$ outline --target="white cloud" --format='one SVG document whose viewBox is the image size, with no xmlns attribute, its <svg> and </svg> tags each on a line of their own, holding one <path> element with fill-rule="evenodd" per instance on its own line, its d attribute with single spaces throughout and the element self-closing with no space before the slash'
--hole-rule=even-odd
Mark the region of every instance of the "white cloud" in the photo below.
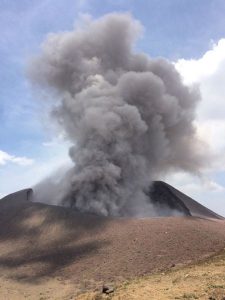
<svg viewBox="0 0 225 300">
<path fill-rule="evenodd" d="M 8 153 L 1 150 L 0 151 L 0 165 L 6 165 L 8 163 L 14 163 L 21 166 L 26 166 L 30 165 L 34 163 L 34 160 L 26 157 L 21 157 L 8 154 Z"/>
<path fill-rule="evenodd" d="M 196 60 L 192 59 L 188 60 L 183 59 L 179 59 L 176 63 L 176 68 L 180 73 L 183 77 L 185 83 L 188 84 L 199 82 L 202 82 L 205 78 L 213 76 L 221 68 L 221 64 L 224 63 L 225 59 L 225 39 L 221 39 L 217 44 L 213 44 L 213 45 L 212 49 L 206 52 L 201 58 Z"/>
<path fill-rule="evenodd" d="M 225 146 L 225 139 L 220 138 L 224 135 L 225 131 L 225 121 L 223 120 L 217 119 L 219 120 L 213 119 L 210 119 L 199 122 L 196 122 L 197 129 L 198 135 L 199 135 L 201 139 L 206 140 L 211 146 L 213 151 L 217 151 L 220 152 L 224 150 Z"/>
<path fill-rule="evenodd" d="M 185 84 L 197 84 L 199 85 L 202 97 L 202 100 L 199 106 L 198 113 L 198 120 L 219 119 L 224 120 L 225 116 L 225 39 L 221 39 L 218 43 L 213 45 L 213 48 L 205 53 L 200 59 L 194 60 L 193 59 L 189 60 L 181 59 L 176 62 L 175 65 L 176 68 L 181 75 Z"/>
<path fill-rule="evenodd" d="M 176 186 L 205 205 L 221 214 L 225 215 L 225 142 L 225 39 L 221 39 L 218 43 L 213 45 L 211 50 L 207 51 L 203 56 L 198 59 L 193 59 L 189 60 L 181 59 L 176 62 L 175 66 L 181 75 L 185 84 L 190 85 L 198 85 L 200 90 L 202 99 L 198 106 L 196 124 L 198 134 L 209 146 L 211 150 L 213 159 L 211 166 L 204 175 L 204 179 L 185 174 L 176 174 L 167 178 L 170 183 Z M 220 178 L 224 179 L 224 186 L 211 179 L 217 177 L 218 173 Z"/>
<path fill-rule="evenodd" d="M 225 94 L 225 39 L 221 39 L 218 43 L 213 45 L 213 48 L 205 53 L 200 59 L 194 60 L 193 59 L 189 60 L 182 59 L 178 60 L 175 66 L 180 73 L 185 83 L 189 85 L 198 84 L 201 93 L 202 99 L 198 106 L 196 124 L 198 133 L 202 139 L 204 139 L 209 145 L 215 157 L 219 158 L 223 169 L 225 166 Z"/>
</svg>

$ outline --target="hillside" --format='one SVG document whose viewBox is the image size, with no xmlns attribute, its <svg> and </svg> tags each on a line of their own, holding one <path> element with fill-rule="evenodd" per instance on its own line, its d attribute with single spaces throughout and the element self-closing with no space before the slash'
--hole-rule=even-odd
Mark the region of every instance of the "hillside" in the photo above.
<svg viewBox="0 0 225 300">
<path fill-rule="evenodd" d="M 122 218 L 107 218 L 88 214 L 84 214 L 74 211 L 69 208 L 53 206 L 29 201 L 30 190 L 25 190 L 6 197 L 0 201 L 0 266 L 2 283 L 6 281 L 12 285 L 8 290 L 9 295 L 8 299 L 24 299 L 21 295 L 16 298 L 12 293 L 12 287 L 24 294 L 31 293 L 39 286 L 44 291 L 44 287 L 48 282 L 52 289 L 63 287 L 60 293 L 70 293 L 74 294 L 101 286 L 103 282 L 111 281 L 116 283 L 155 272 L 163 272 L 174 266 L 178 266 L 201 260 L 219 251 L 225 247 L 225 221 L 218 218 L 208 218 L 208 215 L 199 217 L 188 216 L 182 217 L 169 217 L 138 219 Z M 59 298 L 52 299 L 64 299 L 62 294 Z"/>
</svg>

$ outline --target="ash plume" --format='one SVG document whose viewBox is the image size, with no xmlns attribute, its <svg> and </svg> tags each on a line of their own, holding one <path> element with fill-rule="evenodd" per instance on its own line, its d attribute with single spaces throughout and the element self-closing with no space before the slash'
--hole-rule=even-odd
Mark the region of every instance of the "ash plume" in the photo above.
<svg viewBox="0 0 225 300">
<path fill-rule="evenodd" d="M 150 216 L 158 214 L 158 208 L 151 203 L 148 194 L 150 182 L 166 172 L 180 169 L 190 172 L 199 173 L 204 164 L 205 159 L 202 155 L 203 145 L 196 135 L 194 124 L 196 104 L 200 101 L 198 91 L 184 86 L 179 75 L 171 62 L 161 58 L 157 59 L 152 59 L 145 54 L 135 52 L 134 47 L 136 39 L 142 30 L 140 23 L 127 14 L 115 14 L 108 15 L 96 20 L 88 20 L 81 26 L 73 31 L 54 34 L 50 34 L 42 46 L 42 53 L 32 60 L 29 69 L 29 75 L 33 83 L 46 90 L 54 100 L 52 114 L 73 145 L 69 150 L 69 154 L 75 166 L 61 179 L 63 187 L 67 181 L 67 189 L 62 200 L 66 204 L 82 211 L 114 216 L 124 216 L 129 215 Z"/>
</svg>

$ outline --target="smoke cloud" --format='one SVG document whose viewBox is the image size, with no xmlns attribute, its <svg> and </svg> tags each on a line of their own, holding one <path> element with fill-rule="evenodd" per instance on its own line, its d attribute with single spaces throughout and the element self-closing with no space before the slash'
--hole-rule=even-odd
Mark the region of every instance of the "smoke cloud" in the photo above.
<svg viewBox="0 0 225 300">
<path fill-rule="evenodd" d="M 62 186 L 67 187 L 62 200 L 66 204 L 82 211 L 114 216 L 138 215 L 145 216 L 158 215 L 157 208 L 150 201 L 148 194 L 151 181 L 159 177 L 166 172 L 180 169 L 190 172 L 199 173 L 204 164 L 205 159 L 202 155 L 203 147 L 196 134 L 194 123 L 196 106 L 200 98 L 197 90 L 184 86 L 179 75 L 171 62 L 161 58 L 153 59 L 142 53 L 136 53 L 134 49 L 136 39 L 142 30 L 140 23 L 127 14 L 114 14 L 107 15 L 97 20 L 89 19 L 73 31 L 54 34 L 50 34 L 42 46 L 42 53 L 32 60 L 29 69 L 29 75 L 33 83 L 46 90 L 54 100 L 52 114 L 73 145 L 69 150 L 69 154 L 75 166 L 65 174 L 61 180 Z"/>
</svg>

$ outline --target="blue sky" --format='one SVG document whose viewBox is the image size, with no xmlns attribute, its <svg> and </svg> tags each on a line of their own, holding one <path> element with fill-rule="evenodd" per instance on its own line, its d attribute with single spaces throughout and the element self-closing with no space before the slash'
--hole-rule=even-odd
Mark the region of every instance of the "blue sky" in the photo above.
<svg viewBox="0 0 225 300">
<path fill-rule="evenodd" d="M 44 114 L 35 94 L 30 87 L 25 75 L 27 63 L 30 57 L 39 51 L 41 43 L 49 32 L 55 32 L 71 30 L 81 14 L 90 14 L 94 19 L 110 12 L 129 12 L 142 23 L 145 29 L 142 37 L 137 44 L 137 49 L 146 52 L 152 57 L 163 56 L 177 63 L 178 69 L 188 84 L 194 82 L 200 84 L 205 99 L 199 110 L 199 133 L 207 139 L 209 130 L 212 136 L 211 144 L 215 146 L 215 155 L 221 158 L 225 146 L 221 141 L 224 137 L 225 126 L 223 122 L 225 115 L 220 113 L 223 107 L 223 89 L 224 83 L 220 79 L 225 72 L 225 59 L 222 53 L 225 49 L 222 42 L 225 37 L 225 0 L 206 0 L 202 1 L 192 0 L 95 0 L 0 0 L 0 116 L 0 196 L 35 183 L 62 162 L 68 163 L 67 152 L 68 144 L 61 139 L 54 137 L 54 129 Z M 213 209 L 225 215 L 225 174 L 223 166 L 224 161 L 222 157 L 221 161 L 215 162 L 215 166 L 209 170 L 204 179 L 200 180 L 184 174 L 174 174 L 169 181 Z M 216 108 L 214 115 L 211 114 L 213 104 Z M 216 107 L 214 99 L 215 94 L 217 101 Z M 212 57 L 210 61 L 210 52 Z"/>
</svg>

